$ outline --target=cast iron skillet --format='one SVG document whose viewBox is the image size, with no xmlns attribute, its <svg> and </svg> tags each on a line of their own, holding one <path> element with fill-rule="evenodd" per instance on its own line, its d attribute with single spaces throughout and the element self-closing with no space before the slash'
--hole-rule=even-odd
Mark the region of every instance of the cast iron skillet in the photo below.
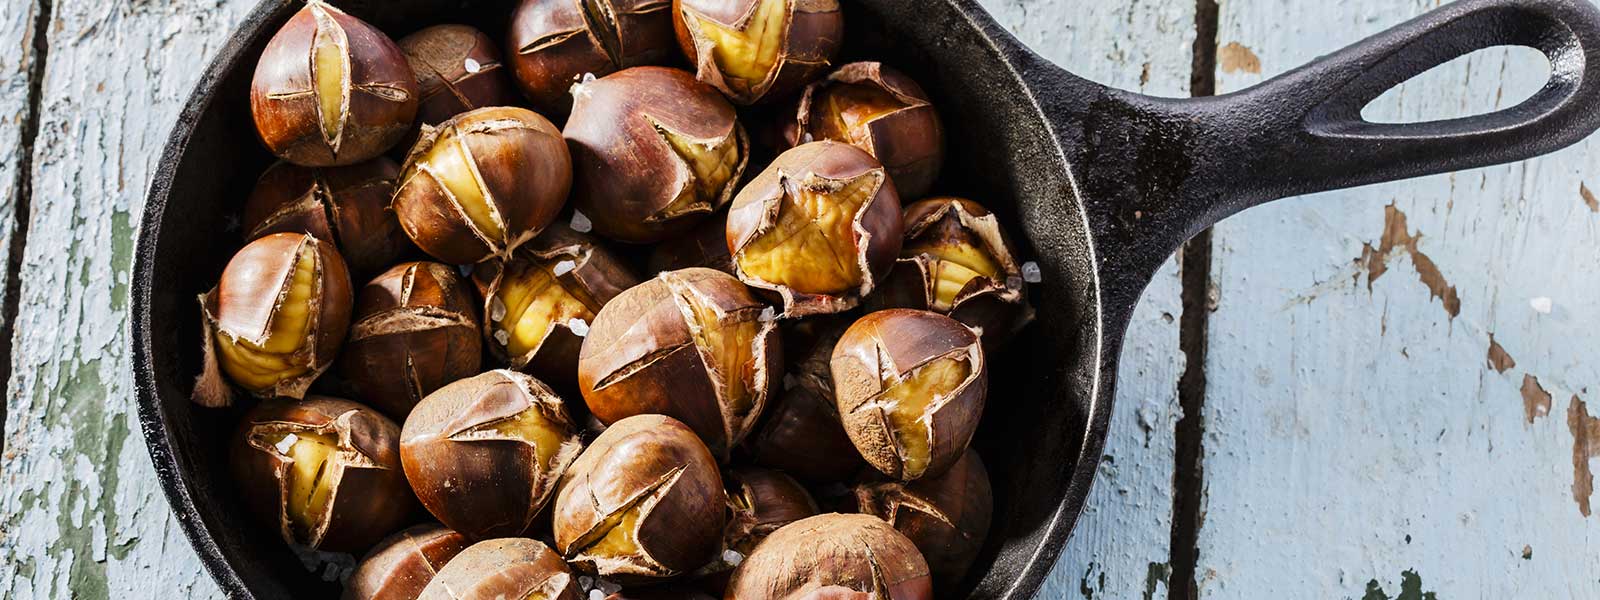
<svg viewBox="0 0 1600 600">
<path fill-rule="evenodd" d="M 1157 267 L 1188 237 L 1232 213 L 1276 198 L 1526 159 L 1573 144 L 1600 127 L 1600 12 L 1587 0 L 1468 0 L 1449 5 L 1249 90 L 1212 99 L 1170 100 L 1142 96 L 1093 84 L 1041 59 L 1014 40 L 971 0 L 847 0 L 847 59 L 873 57 L 908 71 L 934 94 L 949 133 L 947 170 L 938 191 L 971 196 L 997 210 L 1042 269 L 1043 282 L 1033 287 L 1041 318 L 998 364 L 978 446 L 995 479 L 997 515 L 988 547 L 957 597 L 1022 599 L 1035 593 L 1067 539 L 1091 486 L 1109 423 L 1118 355 L 1133 306 Z M 176 124 L 148 197 L 138 246 L 131 335 L 141 422 L 162 486 L 205 565 L 228 594 L 241 597 L 288 598 L 333 590 L 303 568 L 274 537 L 244 518 L 224 466 L 222 443 L 239 414 L 197 409 L 186 399 L 199 365 L 199 319 L 194 298 L 215 282 L 228 256 L 240 245 L 235 216 L 257 174 L 269 161 L 249 125 L 247 90 L 255 59 L 271 34 L 299 5 L 293 0 L 263 0 L 213 62 Z M 1528 101 L 1492 114 L 1419 124 L 1376 124 L 1363 121 L 1359 110 L 1386 90 L 1443 62 L 1500 44 L 1541 49 L 1553 66 L 1551 80 Z M 425 24 L 465 20 L 499 33 L 511 0 L 352 0 L 335 3 L 398 37 Z"/>
</svg>

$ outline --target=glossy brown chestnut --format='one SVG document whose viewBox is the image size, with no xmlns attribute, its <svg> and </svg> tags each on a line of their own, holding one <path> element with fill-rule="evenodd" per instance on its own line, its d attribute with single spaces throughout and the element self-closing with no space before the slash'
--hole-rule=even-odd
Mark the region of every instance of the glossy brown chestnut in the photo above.
<svg viewBox="0 0 1600 600">
<path fill-rule="evenodd" d="M 748 140 L 732 106 L 715 90 L 694 80 L 687 72 L 663 67 L 635 67 L 574 87 L 575 105 L 563 133 L 571 147 L 575 172 L 574 202 L 593 223 L 595 233 L 629 243 L 652 243 L 684 233 L 731 199 L 746 164 Z"/>
<path fill-rule="evenodd" d="M 699 590 L 689 589 L 682 586 L 654 586 L 632 590 L 625 590 L 606 596 L 605 600 L 718 600 L 712 596 Z"/>
<path fill-rule="evenodd" d="M 260 177 L 243 210 L 243 224 L 247 239 L 253 240 L 272 233 L 291 232 L 307 233 L 335 244 L 350 270 L 361 276 L 369 276 L 388 267 L 412 247 L 388 206 L 399 175 L 399 168 L 393 161 L 380 157 L 373 160 L 345 167 L 309 168 L 282 161 L 268 168 Z"/>
<path fill-rule="evenodd" d="M 730 517 L 724 539 L 725 547 L 746 557 L 764 540 L 783 525 L 818 514 L 817 506 L 803 486 L 785 474 L 774 470 L 739 466 L 728 471 L 725 479 Z"/>
<path fill-rule="evenodd" d="M 402 422 L 418 402 L 444 385 L 480 372 L 481 355 L 475 299 L 454 267 L 432 262 L 410 262 L 394 266 L 364 286 L 357 296 L 355 319 L 340 359 L 340 373 L 361 400 Z"/>
<path fill-rule="evenodd" d="M 845 431 L 835 405 L 830 363 L 833 347 L 851 321 L 826 323 L 798 361 L 792 364 L 783 378 L 784 390 L 767 409 L 762 420 L 745 444 L 756 464 L 779 470 L 810 483 L 831 483 L 849 480 L 867 466 Z M 800 336 L 791 330 L 785 330 L 785 342 Z M 816 318 L 797 322 L 809 326 Z"/>
<path fill-rule="evenodd" d="M 703 221 L 685 235 L 668 239 L 656 245 L 648 258 L 649 273 L 657 273 L 694 267 L 710 268 L 730 274 L 734 273 L 732 259 L 725 240 L 726 214 L 717 213 Z"/>
<path fill-rule="evenodd" d="M 586 75 L 601 76 L 630 67 L 665 63 L 673 58 L 677 51 L 672 28 L 669 0 L 523 0 L 512 15 L 508 43 L 516 80 L 538 109 L 552 115 L 566 114 L 572 107 L 571 86 Z"/>
<path fill-rule="evenodd" d="M 882 520 L 868 515 L 831 513 L 796 521 L 772 533 L 734 572 L 724 600 L 814 600 L 829 599 L 932 600 L 932 591 L 928 565 L 911 541 Z"/>
<path fill-rule="evenodd" d="M 881 165 L 871 155 L 851 145 L 824 141 L 805 144 L 787 151 L 738 193 L 729 212 L 726 237 L 740 279 L 754 288 L 773 291 L 782 298 L 784 313 L 790 316 L 835 313 L 855 307 L 889 271 L 901 249 L 900 198 Z"/>
<path fill-rule="evenodd" d="M 993 509 L 992 489 L 988 474 L 975 451 L 968 449 L 956 463 L 942 475 L 924 478 L 908 483 L 892 481 L 869 481 L 856 484 L 854 493 L 861 512 L 879 517 L 892 525 L 917 546 L 929 564 L 937 589 L 955 589 L 975 559 L 989 531 Z"/>
<path fill-rule="evenodd" d="M 439 570 L 469 545 L 466 537 L 435 523 L 427 523 L 413 526 L 390 536 L 381 542 L 361 560 L 347 582 L 342 596 L 342 600 L 415 600 Z"/>
<path fill-rule="evenodd" d="M 204 366 L 191 398 L 203 406 L 215 407 L 231 405 L 233 394 L 226 381 L 231 381 L 256 396 L 302 398 L 313 381 L 332 364 L 348 329 L 353 299 L 346 265 L 331 244 L 302 233 L 276 233 L 251 241 L 230 260 L 214 290 L 200 297 L 204 328 Z"/>
<path fill-rule="evenodd" d="M 347 400 L 315 396 L 298 401 L 266 400 L 247 413 L 234 436 L 231 448 L 232 470 L 246 505 L 262 522 L 272 527 L 286 542 L 318 550 L 359 553 L 403 525 L 415 505 L 400 466 L 398 447 L 399 428 L 382 414 Z"/>
<path fill-rule="evenodd" d="M 425 126 L 419 139 L 406 160 L 392 205 L 404 230 L 418 246 L 441 261 L 466 265 L 496 256 L 505 256 L 544 229 L 561 211 L 571 186 L 572 166 L 567 147 L 554 125 L 535 112 L 513 107 L 489 107 L 457 115 L 434 128 Z"/>
<path fill-rule="evenodd" d="M 726 497 L 714 457 L 692 430 L 677 420 L 662 415 L 640 415 L 613 423 L 582 454 L 564 477 L 554 505 L 553 522 L 556 548 L 575 568 L 626 584 L 667 578 L 697 569 L 708 562 L 718 549 L 726 520 Z"/>
<path fill-rule="evenodd" d="M 422 123 L 434 125 L 461 113 L 479 108 L 514 104 L 517 96 L 502 62 L 499 49 L 491 39 L 481 31 L 465 25 L 445 24 L 422 29 L 400 40 L 398 44 L 405 55 L 420 88 L 419 118 Z"/>
<path fill-rule="evenodd" d="M 402 430 L 399 451 L 407 479 L 423 504 L 441 523 L 474 539 L 527 535 L 564 473 L 583 447 L 577 432 L 559 397 L 544 384 L 525 374 L 499 369 L 447 385 L 425 398 L 409 415 Z"/>
<path fill-rule="evenodd" d="M 781 347 L 773 309 L 755 299 L 745 286 L 729 275 L 709 269 L 695 268 L 666 272 L 617 296 L 601 310 L 581 348 L 578 369 L 578 384 L 590 412 L 606 424 L 636 415 L 657 414 L 672 416 L 690 426 L 721 460 L 749 433 L 766 404 L 781 369 Z"/>
<path fill-rule="evenodd" d="M 375 158 L 400 141 L 412 126 L 418 111 L 418 85 L 401 50 L 383 32 L 321 0 L 311 0 L 274 35 L 262 53 L 253 76 L 250 99 L 257 132 L 269 150 L 281 158 L 305 166 L 348 165 Z"/>
<path fill-rule="evenodd" d="M 419 596 L 419 600 L 493 600 L 510 599 L 533 600 L 582 600 L 582 591 L 575 576 L 556 553 L 539 541 L 523 538 L 505 538 L 478 542 L 469 547 L 443 567 Z"/>
<path fill-rule="evenodd" d="M 962 456 L 980 420 L 987 392 L 987 365 L 978 337 L 970 328 L 938 313 L 906 309 L 892 309 L 868 314 L 850 327 L 834 347 L 831 363 L 836 402 L 847 434 L 866 461 L 889 478 L 904 481 L 942 474 Z"/>
<path fill-rule="evenodd" d="M 799 89 L 825 70 L 836 53 L 843 38 L 844 21 L 838 0 L 674 0 L 674 25 L 680 46 L 697 69 L 697 77 L 720 90 L 738 104 L 747 105 L 782 96 Z"/>
<path fill-rule="evenodd" d="M 897 265 L 869 303 L 875 307 L 899 307 L 931 310 L 948 315 L 980 332 L 987 348 L 993 348 L 1031 320 L 1033 312 L 1027 302 L 1024 280 L 1013 250 L 996 217 L 976 202 L 962 198 L 938 197 L 915 202 L 904 209 L 905 239 Z"/>
<path fill-rule="evenodd" d="M 484 298 L 485 321 L 482 333 L 493 355 L 502 364 L 563 385 L 575 383 L 580 347 L 599 310 L 616 296 L 639 282 L 627 266 L 593 237 L 575 232 L 559 222 L 522 247 L 509 260 L 481 263 L 472 275 Z"/>
<path fill-rule="evenodd" d="M 943 133 L 938 116 L 926 92 L 908 76 L 877 62 L 858 62 L 844 65 L 823 79 L 807 86 L 784 126 L 785 140 L 791 147 L 812 140 L 829 140 L 852 144 L 870 153 L 882 163 L 903 198 L 914 199 L 926 194 L 939 174 L 943 158 Z"/>
</svg>

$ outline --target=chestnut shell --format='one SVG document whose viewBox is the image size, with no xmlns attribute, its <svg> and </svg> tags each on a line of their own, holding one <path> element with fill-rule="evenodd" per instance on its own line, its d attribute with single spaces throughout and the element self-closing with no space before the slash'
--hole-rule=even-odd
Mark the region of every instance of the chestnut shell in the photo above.
<svg viewBox="0 0 1600 600">
<path fill-rule="evenodd" d="M 881 600 L 932 600 L 932 590 L 928 565 L 913 543 L 884 521 L 869 515 L 831 513 L 796 521 L 774 532 L 734 571 L 724 598 L 728 600 L 797 600 L 874 598 Z"/>
<path fill-rule="evenodd" d="M 478 319 L 471 290 L 452 266 L 430 262 L 412 262 L 396 265 L 364 286 L 357 297 L 356 318 L 340 360 L 340 373 L 361 399 L 396 419 L 404 419 L 419 401 L 444 385 L 479 372 L 482 345 L 477 340 Z"/>
<path fill-rule="evenodd" d="M 628 67 L 665 63 L 675 57 L 676 47 L 672 30 L 670 4 L 667 0 L 523 0 L 513 13 L 507 43 L 514 74 L 523 91 L 538 109 L 554 116 L 570 112 L 572 104 L 571 86 L 587 74 L 601 77 Z"/>
<path fill-rule="evenodd" d="M 905 535 L 919 548 L 929 565 L 938 590 L 954 590 L 973 563 L 989 532 L 993 511 L 993 494 L 988 473 L 977 453 L 969 448 L 949 470 L 937 477 L 925 477 L 909 483 L 872 479 L 856 484 L 854 491 L 860 511 L 883 519 Z"/>
<path fill-rule="evenodd" d="M 559 556 L 543 543 L 528 538 L 504 538 L 478 542 L 460 553 L 442 568 L 420 595 L 417 600 L 486 600 L 519 599 L 534 597 L 550 600 L 582 600 L 582 593 L 576 578 Z"/>
<path fill-rule="evenodd" d="M 796 146 L 810 139 L 824 139 L 853 144 L 871 154 L 883 164 L 903 198 L 920 198 L 929 191 L 940 172 L 943 160 L 943 130 L 938 116 L 927 93 L 911 78 L 896 70 L 877 62 L 857 62 L 843 65 L 824 78 L 807 86 L 784 125 L 784 137 L 789 146 Z M 816 120 L 818 110 L 826 110 L 834 102 L 856 103 L 847 98 L 834 98 L 836 89 L 864 88 L 902 105 L 896 109 L 872 118 L 848 131 L 833 131 Z"/>
<path fill-rule="evenodd" d="M 391 159 L 380 158 L 344 167 L 315 168 L 303 167 L 285 161 L 274 164 L 261 175 L 243 210 L 243 226 L 247 239 L 253 240 L 273 233 L 304 232 L 335 244 L 350 270 L 358 277 L 369 276 L 386 268 L 412 249 L 411 245 L 388 206 L 399 176 L 399 167 Z"/>
<path fill-rule="evenodd" d="M 711 42 L 702 38 L 691 28 L 690 19 L 709 21 L 730 29 L 745 31 L 762 0 L 673 0 L 673 23 L 679 45 L 691 63 L 695 65 L 697 78 L 717 88 L 737 104 L 748 105 L 783 96 L 801 88 L 825 70 L 838 51 L 844 32 L 844 18 L 838 0 L 783 0 L 787 14 L 784 20 L 783 42 L 776 59 L 763 80 L 749 85 L 727 78 L 713 56 Z"/>
<path fill-rule="evenodd" d="M 362 559 L 347 581 L 341 600 L 414 600 L 428 584 L 439 570 L 469 545 L 466 537 L 435 523 L 426 523 L 413 526 L 394 534 L 383 540 Z"/>
<path fill-rule="evenodd" d="M 455 24 L 444 24 L 424 28 L 399 40 L 398 45 L 406 57 L 420 88 L 419 121 L 430 125 L 437 124 L 458 114 L 479 108 L 514 105 L 517 95 L 509 80 L 497 45 L 489 36 L 470 26 Z"/>
</svg>

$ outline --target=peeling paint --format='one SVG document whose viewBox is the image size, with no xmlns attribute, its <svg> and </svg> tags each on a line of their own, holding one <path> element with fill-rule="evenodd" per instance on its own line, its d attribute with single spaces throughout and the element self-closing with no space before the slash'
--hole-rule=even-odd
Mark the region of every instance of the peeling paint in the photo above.
<svg viewBox="0 0 1600 600">
<path fill-rule="evenodd" d="M 1500 373 L 1504 373 L 1508 370 L 1516 366 L 1515 360 L 1496 340 L 1492 332 L 1489 336 L 1489 345 L 1487 353 L 1487 361 L 1489 366 Z"/>
<path fill-rule="evenodd" d="M 1429 290 L 1431 297 L 1440 299 L 1443 308 L 1452 320 L 1460 314 L 1461 304 L 1456 288 L 1448 282 L 1434 261 L 1419 249 L 1419 243 L 1423 236 L 1420 232 L 1414 234 L 1409 231 L 1405 214 L 1392 203 L 1385 207 L 1385 225 L 1377 248 L 1365 243 L 1360 261 L 1365 264 L 1368 276 L 1368 288 L 1388 271 L 1388 262 L 1403 251 L 1409 257 L 1420 280 Z"/>
<path fill-rule="evenodd" d="M 1552 395 L 1539 384 L 1537 377 L 1531 374 L 1525 374 L 1521 389 L 1521 394 L 1527 423 L 1532 424 L 1539 417 L 1548 415 L 1551 409 L 1552 401 Z"/>
<path fill-rule="evenodd" d="M 1152 562 L 1148 567 L 1142 600 L 1155 600 L 1158 587 L 1170 589 L 1170 580 L 1172 569 L 1169 564 Z"/>
<path fill-rule="evenodd" d="M 1589 464 L 1590 459 L 1600 455 L 1600 419 L 1589 415 L 1585 401 L 1574 395 L 1568 411 L 1568 424 L 1573 437 L 1572 461 L 1574 469 L 1572 492 L 1581 514 L 1585 517 L 1591 516 L 1590 496 L 1593 494 L 1594 480 Z"/>
<path fill-rule="evenodd" d="M 1248 47 L 1236 42 L 1231 42 L 1218 48 L 1217 58 L 1219 65 L 1224 73 L 1236 73 L 1243 72 L 1257 74 L 1261 73 L 1262 67 L 1260 58 Z"/>
<path fill-rule="evenodd" d="M 1581 198 L 1590 211 L 1600 213 L 1600 200 L 1596 196 L 1584 183 L 1580 183 L 1579 192 Z"/>
<path fill-rule="evenodd" d="M 1422 591 L 1422 582 L 1420 576 L 1413 570 L 1402 571 L 1399 595 L 1391 597 L 1385 592 L 1378 580 L 1374 579 L 1369 581 L 1366 588 L 1366 592 L 1361 600 L 1437 600 L 1435 592 L 1430 591 L 1426 592 Z"/>
</svg>

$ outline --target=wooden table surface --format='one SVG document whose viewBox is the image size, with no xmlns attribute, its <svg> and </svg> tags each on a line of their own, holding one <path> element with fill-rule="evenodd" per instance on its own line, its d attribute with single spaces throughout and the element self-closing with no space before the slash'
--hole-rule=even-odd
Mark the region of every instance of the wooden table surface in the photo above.
<svg viewBox="0 0 1600 600">
<path fill-rule="evenodd" d="M 1122 368 L 1112 433 L 1087 510 L 1041 598 L 1342 598 L 1346 599 L 1600 598 L 1600 526 L 1592 475 L 1600 449 L 1600 371 L 1590 355 L 1600 344 L 1594 308 L 1600 289 L 1600 137 L 1549 157 L 1521 164 L 1282 201 L 1232 218 L 1163 269 L 1137 310 Z M 146 187 L 175 115 L 209 59 L 254 0 L 8 0 L 0 5 L 0 245 L 6 324 L 4 443 L 0 477 L 0 598 L 162 598 L 218 595 L 168 509 L 138 432 L 126 343 L 129 270 Z M 982 0 L 1003 24 L 1040 53 L 1093 80 L 1168 97 L 1238 90 L 1436 6 L 1435 0 L 1126 0 Z M 1519 102 L 1542 84 L 1548 66 L 1534 51 L 1492 50 L 1436 70 L 1376 101 L 1369 119 L 1416 120 L 1483 112 Z"/>
</svg>

